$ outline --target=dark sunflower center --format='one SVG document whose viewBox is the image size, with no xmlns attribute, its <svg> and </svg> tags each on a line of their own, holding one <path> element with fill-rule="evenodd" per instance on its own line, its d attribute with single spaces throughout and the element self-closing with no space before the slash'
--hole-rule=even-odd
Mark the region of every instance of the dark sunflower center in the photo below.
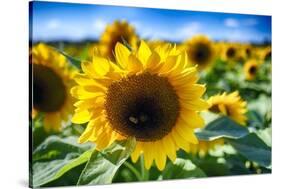
<svg viewBox="0 0 281 189">
<path fill-rule="evenodd" d="M 59 110 L 63 105 L 65 101 L 66 97 L 66 90 L 63 82 L 60 76 L 55 73 L 52 69 L 45 66 L 33 64 L 33 106 L 38 110 L 42 112 L 54 112 Z"/>
<path fill-rule="evenodd" d="M 236 53 L 235 48 L 232 47 L 228 49 L 226 53 L 227 57 L 229 58 L 233 58 L 234 57 Z"/>
<path fill-rule="evenodd" d="M 200 44 L 197 44 L 194 48 L 193 53 L 190 53 L 189 55 L 191 58 L 193 60 L 199 64 L 203 64 L 207 62 L 208 62 L 209 59 L 211 55 L 211 50 L 209 46 L 208 45 L 199 43 Z"/>
<path fill-rule="evenodd" d="M 173 88 L 166 78 L 161 77 L 147 73 L 143 73 L 143 74 L 126 78 L 114 83 L 109 86 L 106 98 L 105 105 L 106 114 L 111 126 L 119 133 L 126 136 L 134 136 L 139 141 L 154 141 L 162 138 L 170 132 L 176 123 L 179 113 L 180 107 L 177 95 Z"/>
<path fill-rule="evenodd" d="M 255 75 L 255 74 L 257 70 L 256 66 L 251 66 L 249 70 L 249 72 L 251 75 Z"/>
<path fill-rule="evenodd" d="M 251 55 L 251 51 L 248 47 L 246 50 L 246 53 L 249 58 Z"/>
<path fill-rule="evenodd" d="M 220 109 L 219 108 L 218 104 L 215 104 L 209 108 L 210 111 L 217 114 L 222 113 Z M 229 115 L 230 113 L 227 107 L 225 106 L 226 115 Z"/>
</svg>

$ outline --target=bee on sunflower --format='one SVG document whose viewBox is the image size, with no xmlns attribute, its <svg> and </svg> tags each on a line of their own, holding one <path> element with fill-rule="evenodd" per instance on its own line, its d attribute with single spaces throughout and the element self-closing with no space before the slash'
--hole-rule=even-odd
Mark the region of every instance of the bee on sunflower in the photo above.
<svg viewBox="0 0 281 189">
<path fill-rule="evenodd" d="M 245 63 L 243 68 L 246 80 L 254 80 L 257 74 L 258 68 L 259 68 L 259 64 L 256 60 L 252 59 L 250 60 L 249 60 Z"/>
<path fill-rule="evenodd" d="M 70 94 L 70 88 L 75 84 L 73 79 L 77 71 L 73 68 L 69 67 L 68 63 L 65 57 L 54 50 L 50 47 L 44 44 L 40 43 L 32 48 L 30 61 L 32 68 L 32 94 L 33 106 L 32 115 L 34 119 L 37 116 L 39 112 L 44 114 L 43 123 L 44 129 L 48 132 L 57 132 L 61 130 L 63 122 L 69 120 L 70 116 L 73 112 L 74 108 L 73 106 L 74 98 Z"/>
<path fill-rule="evenodd" d="M 176 151 L 181 148 L 189 152 L 189 145 L 199 143 L 193 130 L 204 126 L 204 121 L 198 112 L 208 108 L 208 103 L 201 98 L 206 89 L 204 85 L 196 84 L 198 77 L 196 67 L 192 67 L 188 66 L 187 56 L 185 51 L 179 52 L 176 47 L 171 45 L 159 46 L 152 51 L 144 41 L 141 41 L 139 48 L 135 51 L 131 51 L 125 46 L 118 42 L 115 47 L 116 59 L 116 63 L 102 57 L 94 56 L 93 62 L 82 62 L 82 68 L 83 72 L 74 79 L 79 84 L 71 89 L 71 94 L 79 100 L 75 103 L 76 109 L 72 121 L 79 124 L 88 123 L 84 133 L 79 137 L 79 142 L 83 143 L 88 141 L 96 143 L 96 148 L 99 150 L 103 149 L 116 140 L 122 140 L 131 137 L 135 137 L 137 144 L 131 156 L 133 162 L 137 161 L 143 153 L 145 169 L 150 169 L 154 160 L 156 165 L 159 170 L 163 170 L 166 163 L 167 157 L 174 162 L 176 158 Z"/>
<path fill-rule="evenodd" d="M 103 34 L 101 35 L 98 49 L 100 52 L 101 56 L 105 57 L 110 58 L 111 62 L 115 60 L 114 51 L 115 46 L 118 42 L 122 43 L 125 41 L 131 48 L 135 49 L 137 46 L 138 41 L 138 37 L 136 33 L 134 28 L 125 21 L 116 21 L 112 24 L 107 26 Z"/>
<path fill-rule="evenodd" d="M 209 98 L 208 102 L 210 106 L 208 110 L 211 112 L 222 115 L 227 116 L 242 126 L 246 126 L 247 117 L 246 116 L 247 109 L 246 107 L 247 103 L 243 100 L 242 100 L 237 91 L 229 94 L 225 93 L 216 95 Z M 209 151 L 210 150 L 214 149 L 218 146 L 220 146 L 224 144 L 224 140 L 222 139 L 216 139 L 212 141 L 201 141 L 200 140 L 198 144 L 192 144 L 190 147 L 190 152 L 194 154 L 198 153 L 200 157 L 204 157 Z"/>
<path fill-rule="evenodd" d="M 188 57 L 189 63 L 192 65 L 198 65 L 198 69 L 201 70 L 202 70 L 211 66 L 214 61 L 215 56 L 216 52 L 215 53 L 215 48 L 212 41 L 207 37 L 203 35 L 196 35 L 186 42 L 186 46 Z"/>
</svg>

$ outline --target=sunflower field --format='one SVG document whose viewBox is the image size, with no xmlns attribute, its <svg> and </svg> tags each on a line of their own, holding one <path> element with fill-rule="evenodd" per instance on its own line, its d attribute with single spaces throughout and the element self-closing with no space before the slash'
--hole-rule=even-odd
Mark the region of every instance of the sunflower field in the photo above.
<svg viewBox="0 0 281 189">
<path fill-rule="evenodd" d="M 236 175 L 261 174 L 271 173 L 271 62 L 271 44 L 249 44 L 220 41 L 215 41 L 204 35 L 195 35 L 179 43 L 168 41 L 141 39 L 132 25 L 125 21 L 117 21 L 105 27 L 106 28 L 98 41 L 85 41 L 78 43 L 63 41 L 48 43 L 35 43 L 30 46 L 29 58 L 31 90 L 30 122 L 29 126 L 30 136 L 30 186 L 37 187 L 108 184 L 112 183 L 195 178 Z"/>
</svg>

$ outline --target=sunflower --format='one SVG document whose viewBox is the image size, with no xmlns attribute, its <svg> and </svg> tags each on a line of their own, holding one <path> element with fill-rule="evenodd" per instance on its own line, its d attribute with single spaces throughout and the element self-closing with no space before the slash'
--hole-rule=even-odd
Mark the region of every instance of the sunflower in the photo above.
<svg viewBox="0 0 281 189">
<path fill-rule="evenodd" d="M 239 51 L 237 58 L 238 61 L 243 62 L 248 59 L 252 58 L 254 55 L 254 47 L 250 44 L 241 44 L 237 45 L 237 47 Z"/>
<path fill-rule="evenodd" d="M 228 94 L 224 92 L 224 93 L 220 95 L 216 95 L 209 98 L 208 103 L 210 104 L 209 111 L 227 116 L 231 118 L 233 120 L 241 125 L 245 125 L 246 123 L 247 118 L 245 114 L 247 111 L 246 106 L 246 102 L 242 100 L 238 92 L 236 91 L 229 94 Z"/>
<path fill-rule="evenodd" d="M 102 57 L 94 56 L 93 62 L 83 62 L 82 67 L 83 73 L 79 74 L 75 79 L 78 85 L 71 89 L 71 94 L 79 100 L 75 103 L 76 109 L 72 121 L 77 124 L 88 123 L 84 133 L 79 137 L 79 142 L 82 143 L 89 141 L 96 143 L 96 147 L 99 151 L 110 145 L 114 140 L 121 140 L 131 137 L 135 137 L 137 144 L 131 156 L 133 162 L 137 161 L 139 156 L 143 154 L 146 169 L 150 168 L 154 160 L 159 170 L 163 170 L 165 166 L 167 157 L 173 161 L 176 159 L 176 152 L 179 148 L 189 151 L 189 144 L 196 144 L 198 141 L 193 129 L 204 126 L 204 121 L 197 112 L 208 108 L 208 103 L 200 98 L 207 89 L 202 85 L 196 84 L 198 79 L 196 67 L 189 67 L 187 64 L 187 56 L 185 51 L 179 52 L 175 46 L 159 46 L 152 51 L 144 41 L 141 41 L 139 48 L 135 51 L 131 51 L 121 43 L 117 43 L 115 47 L 116 59 L 116 63 Z"/>
<path fill-rule="evenodd" d="M 251 80 L 255 79 L 258 69 L 259 65 L 257 61 L 253 59 L 249 60 L 245 63 L 243 70 L 244 68 L 244 73 L 247 80 Z"/>
<path fill-rule="evenodd" d="M 263 62 L 266 61 L 271 60 L 272 56 L 271 58 L 272 54 L 272 52 L 271 47 L 267 47 L 263 49 L 260 51 L 260 58 Z"/>
<path fill-rule="evenodd" d="M 253 47 L 249 44 L 245 45 L 244 44 L 243 48 L 242 48 L 246 58 L 248 59 L 252 57 L 253 55 Z"/>
<path fill-rule="evenodd" d="M 208 37 L 202 35 L 198 35 L 191 38 L 191 39 L 187 41 L 186 45 L 189 63 L 190 63 L 193 65 L 198 65 L 198 67 L 200 70 L 208 67 L 212 64 L 215 57 L 215 49 L 212 42 Z"/>
<path fill-rule="evenodd" d="M 222 47 L 221 55 L 221 59 L 224 61 L 228 61 L 226 62 L 232 63 L 236 61 L 238 61 L 236 60 L 240 57 L 239 48 L 236 46 L 238 45 L 232 44 L 225 44 L 223 48 Z"/>
<path fill-rule="evenodd" d="M 42 43 L 37 45 L 32 48 L 31 57 L 32 70 L 33 104 L 32 117 L 36 117 L 39 112 L 44 114 L 44 118 L 43 122 L 44 127 L 47 132 L 53 131 L 56 132 L 60 131 L 63 121 L 67 121 L 70 115 L 74 109 L 73 105 L 74 100 L 69 92 L 74 83 L 73 78 L 76 72 L 74 69 L 69 67 L 67 61 L 65 57 L 54 50 L 50 47 Z"/>
<path fill-rule="evenodd" d="M 100 54 L 104 57 L 109 58 L 113 61 L 115 60 L 114 51 L 115 45 L 119 42 L 123 43 L 124 40 L 130 47 L 134 49 L 137 47 L 138 37 L 135 32 L 135 29 L 125 21 L 115 21 L 112 25 L 108 25 L 105 30 L 103 34 L 101 35 L 99 47 Z"/>
<path fill-rule="evenodd" d="M 216 95 L 211 97 L 208 101 L 209 105 L 210 105 L 209 110 L 210 111 L 217 114 L 221 114 L 229 117 L 236 122 L 245 127 L 247 119 L 246 115 L 245 115 L 247 111 L 246 106 L 246 102 L 242 100 L 237 91 L 229 94 L 224 93 L 220 95 Z M 216 140 L 208 141 L 201 141 L 200 140 L 198 144 L 191 144 L 190 147 L 190 151 L 193 155 L 198 153 L 200 157 L 204 157 L 209 151 L 215 149 L 215 148 L 224 144 L 224 139 L 214 139 Z"/>
</svg>

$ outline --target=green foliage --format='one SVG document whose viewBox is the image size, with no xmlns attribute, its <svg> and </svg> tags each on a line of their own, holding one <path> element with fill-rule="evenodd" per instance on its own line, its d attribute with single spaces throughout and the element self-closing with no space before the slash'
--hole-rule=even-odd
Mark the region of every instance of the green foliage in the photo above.
<svg viewBox="0 0 281 189">
<path fill-rule="evenodd" d="M 248 130 L 244 127 L 231 120 L 231 119 L 225 116 L 223 117 L 221 117 L 211 122 L 201 131 L 197 133 L 196 134 L 199 139 L 199 140 L 208 141 L 209 141 L 224 137 L 225 138 L 239 138 L 244 136 L 248 134 Z"/>
<path fill-rule="evenodd" d="M 69 170 L 74 167 L 77 166 L 83 162 L 86 151 L 93 147 L 91 144 L 79 145 L 77 142 L 77 137 L 72 136 L 65 138 L 61 138 L 57 136 L 50 136 L 41 144 L 33 151 L 32 167 L 33 177 L 33 186 L 38 187 L 46 184 L 58 178 L 65 173 L 65 170 Z"/>
<path fill-rule="evenodd" d="M 238 152 L 239 153 L 247 158 L 247 159 L 255 162 L 262 166 L 266 167 L 270 167 L 271 165 L 271 151 L 270 147 L 265 144 L 256 134 L 252 133 L 249 134 L 237 140 L 232 140 L 230 139 L 228 140 L 230 143 Z"/>
<path fill-rule="evenodd" d="M 169 162 L 169 163 L 163 171 L 162 175 L 164 180 L 169 179 L 176 179 L 191 178 L 195 178 L 206 177 L 205 173 L 199 168 L 189 160 L 180 158 L 177 158 L 174 163 Z"/>
<path fill-rule="evenodd" d="M 104 150 L 100 152 L 96 150 L 93 152 L 86 166 L 81 174 L 79 179 L 77 185 L 102 184 L 110 184 L 115 174 L 118 169 L 126 160 L 130 155 L 135 147 L 136 142 L 134 138 L 132 138 L 127 140 L 113 143 L 113 144 Z"/>
</svg>

